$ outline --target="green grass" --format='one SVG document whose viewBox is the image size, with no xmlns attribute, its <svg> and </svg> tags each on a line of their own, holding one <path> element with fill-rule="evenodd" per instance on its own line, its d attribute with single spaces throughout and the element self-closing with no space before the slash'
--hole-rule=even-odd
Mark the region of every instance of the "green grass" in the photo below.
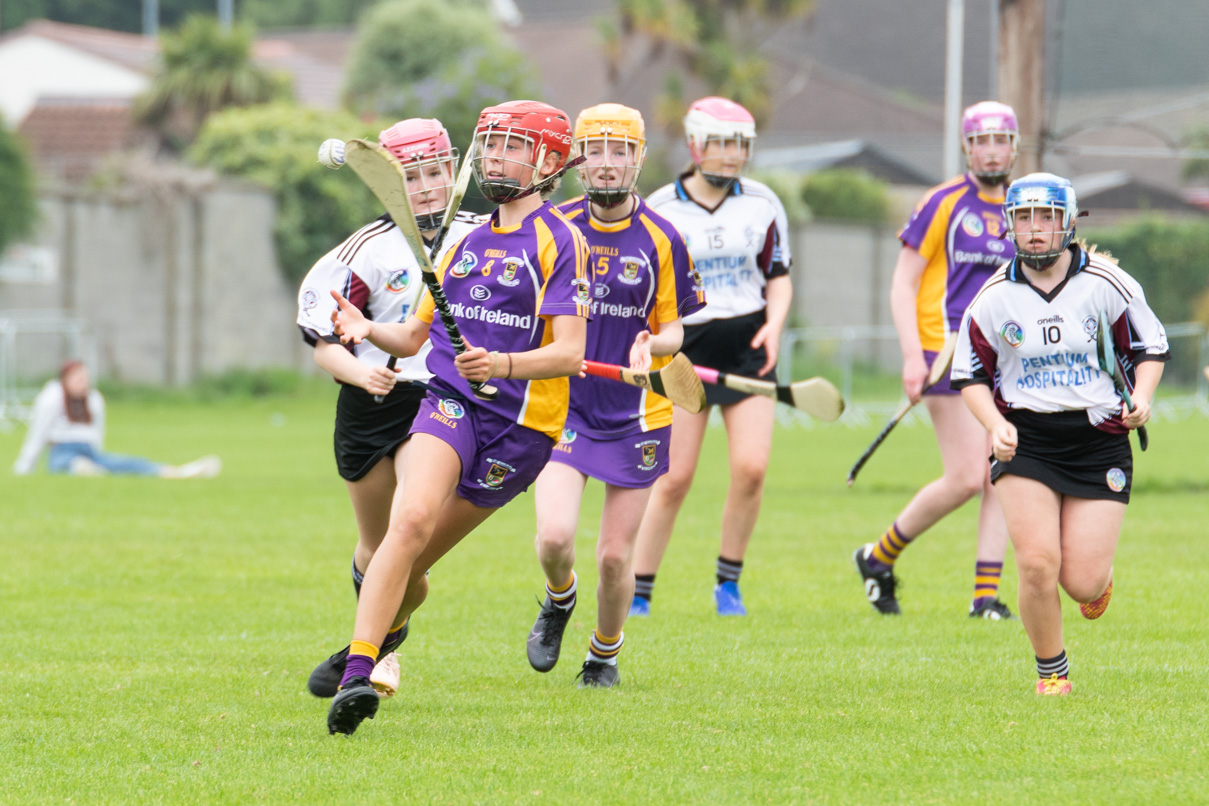
<svg viewBox="0 0 1209 806">
<path fill-rule="evenodd" d="M 1137 485 L 1117 557 L 1116 596 L 1104 619 L 1085 623 L 1068 600 L 1064 605 L 1075 694 L 1045 701 L 1032 694 L 1032 656 L 1021 624 L 972 622 L 964 616 L 973 582 L 975 511 L 969 506 L 944 521 L 903 555 L 903 618 L 880 619 L 866 603 L 849 559 L 854 546 L 876 535 L 939 466 L 929 429 L 899 428 L 848 490 L 845 471 L 881 425 L 779 430 L 765 503 L 743 579 L 750 618 L 718 620 L 710 596 L 724 474 L 722 431 L 710 430 L 700 475 L 659 575 L 652 618 L 628 624 L 620 690 L 579 692 L 572 684 L 593 625 L 594 550 L 601 491 L 590 485 L 578 542 L 582 591 L 558 668 L 544 676 L 530 671 L 523 650 L 542 580 L 533 552 L 532 498 L 521 497 L 434 568 L 430 600 L 417 615 L 403 655 L 403 690 L 351 738 L 327 736 L 326 706 L 304 690 L 309 669 L 348 639 L 354 609 L 346 568 L 355 536 L 348 497 L 332 466 L 330 439 L 334 388 L 304 385 L 291 393 L 206 399 L 132 397 L 110 403 L 110 448 L 179 463 L 211 451 L 223 455 L 225 472 L 211 481 L 29 477 L 0 479 L 0 613 L 5 646 L 0 673 L 0 803 L 860 803 L 1199 803 L 1209 783 L 1209 651 L 1206 622 L 1209 420 L 1153 423 L 1151 451 L 1137 456 Z M 11 466 L 24 430 L 0 435 L 0 465 Z M 1015 574 L 1009 563 L 1003 595 L 1015 602 Z"/>
</svg>

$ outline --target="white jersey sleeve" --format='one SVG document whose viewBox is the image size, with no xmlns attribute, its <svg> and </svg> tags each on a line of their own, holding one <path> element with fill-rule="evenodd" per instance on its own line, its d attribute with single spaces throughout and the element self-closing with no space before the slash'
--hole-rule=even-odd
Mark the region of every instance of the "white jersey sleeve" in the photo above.
<svg viewBox="0 0 1209 806">
<path fill-rule="evenodd" d="M 297 322 L 305 340 L 312 344 L 321 339 L 332 343 L 340 341 L 334 334 L 331 316 L 338 306 L 330 293 L 333 289 L 346 298 L 368 318 L 376 322 L 401 322 L 407 319 L 417 306 L 423 287 L 419 265 L 399 230 L 386 215 L 355 233 L 317 262 L 303 280 L 299 293 Z M 417 354 L 397 361 L 398 377 L 403 380 L 427 380 L 431 375 L 425 365 L 430 345 L 426 343 Z M 437 260 L 445 251 L 479 223 L 479 218 L 466 213 L 457 213 Z M 391 357 L 367 341 L 351 347 L 351 351 L 363 363 L 372 366 L 385 365 Z"/>
<path fill-rule="evenodd" d="M 717 319 L 735 318 L 763 310 L 765 306 L 765 287 L 769 279 L 788 274 L 791 258 L 787 217 L 782 203 L 768 187 L 753 180 L 741 178 L 719 206 L 711 210 L 693 200 L 679 181 L 658 190 L 647 199 L 647 204 L 671 222 L 684 238 L 702 281 L 707 301 L 706 307 L 682 319 L 686 325 L 698 325 Z"/>
</svg>

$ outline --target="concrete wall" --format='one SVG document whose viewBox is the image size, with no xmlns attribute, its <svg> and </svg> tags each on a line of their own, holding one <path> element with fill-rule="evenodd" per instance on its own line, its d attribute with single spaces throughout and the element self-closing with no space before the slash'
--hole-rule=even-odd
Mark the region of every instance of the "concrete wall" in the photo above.
<svg viewBox="0 0 1209 806">
<path fill-rule="evenodd" d="M 104 377 L 139 383 L 175 385 L 233 368 L 310 367 L 309 355 L 294 326 L 296 292 L 278 271 L 272 237 L 275 208 L 270 195 L 261 189 L 222 183 L 202 189 L 157 188 L 136 193 L 45 192 L 41 197 L 42 223 L 34 244 L 47 258 L 40 272 L 0 272 L 0 311 L 60 310 L 85 321 L 95 339 L 99 373 Z"/>
</svg>

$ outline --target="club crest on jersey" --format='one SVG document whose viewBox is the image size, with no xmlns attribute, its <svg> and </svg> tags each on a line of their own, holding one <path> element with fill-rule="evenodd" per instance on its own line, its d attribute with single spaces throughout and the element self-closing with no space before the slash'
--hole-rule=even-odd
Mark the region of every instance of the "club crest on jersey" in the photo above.
<svg viewBox="0 0 1209 806">
<path fill-rule="evenodd" d="M 696 293 L 704 291 L 704 285 L 703 280 L 699 272 L 696 268 L 693 268 L 690 275 L 692 280 L 692 292 Z"/>
<path fill-rule="evenodd" d="M 395 293 L 399 293 L 407 289 L 410 284 L 410 278 L 409 271 L 405 268 L 392 272 L 387 282 L 386 287 L 389 292 Z"/>
<path fill-rule="evenodd" d="M 438 408 L 445 417 L 452 419 L 459 419 L 464 416 L 465 410 L 461 403 L 452 399 L 441 399 L 438 403 Z"/>
<path fill-rule="evenodd" d="M 971 237 L 979 237 L 985 232 L 985 228 L 981 219 L 975 213 L 967 213 L 962 220 L 962 229 Z"/>
<path fill-rule="evenodd" d="M 475 254 L 467 251 L 456 264 L 451 268 L 450 272 L 454 278 L 465 278 L 477 264 L 477 258 Z"/>
<path fill-rule="evenodd" d="M 318 302 L 318 297 L 314 289 L 308 287 L 303 290 L 301 296 L 301 303 L 303 310 L 308 311 L 317 306 Z"/>
<path fill-rule="evenodd" d="M 657 458 L 657 448 L 660 443 L 658 440 L 650 440 L 638 443 L 635 446 L 641 449 L 641 459 L 642 463 L 639 469 L 646 470 L 652 469 L 656 466 Z"/>
<path fill-rule="evenodd" d="M 1089 315 L 1083 320 L 1082 325 L 1084 331 L 1088 338 L 1088 342 L 1092 342 L 1096 339 L 1098 328 L 1098 317 Z"/>
<path fill-rule="evenodd" d="M 1114 467 L 1107 471 L 1106 476 L 1106 481 L 1109 488 L 1114 492 L 1120 493 L 1124 490 L 1127 480 L 1124 472 L 1121 468 Z"/>
<path fill-rule="evenodd" d="M 497 282 L 508 287 L 514 287 L 520 282 L 516 278 L 517 272 L 524 262 L 519 258 L 509 257 L 503 260 L 504 265 L 502 273 L 497 278 Z"/>
<path fill-rule="evenodd" d="M 516 473 L 516 468 L 506 463 L 498 461 L 488 458 L 487 461 L 491 463 L 485 478 L 482 483 L 489 487 L 496 488 L 502 485 L 506 478 L 509 472 Z"/>
<path fill-rule="evenodd" d="M 621 257 L 622 270 L 618 278 L 619 281 L 629 285 L 635 285 L 641 282 L 639 275 L 644 262 L 641 258 L 633 257 Z"/>
<path fill-rule="evenodd" d="M 590 303 L 590 289 L 587 280 L 583 278 L 577 277 L 571 280 L 574 287 L 573 297 L 576 303 L 586 305 Z"/>
<path fill-rule="evenodd" d="M 1000 328 L 1000 336 L 1013 348 L 1019 347 L 1024 342 L 1024 335 L 1023 330 L 1020 324 L 1014 321 L 1008 321 Z"/>
</svg>

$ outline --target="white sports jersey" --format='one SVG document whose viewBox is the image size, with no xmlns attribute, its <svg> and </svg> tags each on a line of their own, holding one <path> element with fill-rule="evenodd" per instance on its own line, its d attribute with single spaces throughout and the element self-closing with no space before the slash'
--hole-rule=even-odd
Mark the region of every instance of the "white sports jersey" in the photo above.
<svg viewBox="0 0 1209 806">
<path fill-rule="evenodd" d="M 330 314 L 339 307 L 329 292 L 335 290 L 348 299 L 369 319 L 376 322 L 403 322 L 415 310 L 424 287 L 418 264 L 404 237 L 390 218 L 384 215 L 355 233 L 317 262 L 303 280 L 299 294 L 297 323 L 308 343 L 314 345 L 318 339 L 338 344 L 340 338 L 334 335 Z M 431 344 L 426 342 L 417 355 L 397 361 L 398 377 L 402 380 L 426 380 L 431 376 L 425 362 Z M 438 264 L 441 256 L 484 219 L 460 211 L 455 217 L 434 265 Z M 350 345 L 353 353 L 363 364 L 383 367 L 391 356 L 366 341 L 358 345 Z"/>
<path fill-rule="evenodd" d="M 1028 282 L 1016 259 L 997 270 L 975 297 L 964 316 L 950 374 L 955 388 L 979 382 L 992 386 L 1001 413 L 1015 408 L 1044 413 L 1086 409 L 1090 423 L 1112 433 L 1126 430 L 1120 420 L 1121 401 L 1108 374 L 1098 368 L 1096 339 L 1099 311 L 1105 309 L 1128 386 L 1132 387 L 1138 361 L 1170 359 L 1165 329 L 1149 307 L 1139 284 L 1112 261 L 1076 246 L 1071 247 L 1073 263 L 1066 279 L 1049 294 L 1042 294 Z"/>
<path fill-rule="evenodd" d="M 682 185 L 686 175 L 653 193 L 647 200 L 648 205 L 673 224 L 685 239 L 705 290 L 707 304 L 703 309 L 682 318 L 685 325 L 696 325 L 717 319 L 728 319 L 753 313 L 765 309 L 765 286 L 768 279 L 787 274 L 791 261 L 786 213 L 778 197 L 764 184 L 743 177 L 733 184 L 730 193 L 716 209 L 709 210 L 690 198 Z"/>
</svg>

